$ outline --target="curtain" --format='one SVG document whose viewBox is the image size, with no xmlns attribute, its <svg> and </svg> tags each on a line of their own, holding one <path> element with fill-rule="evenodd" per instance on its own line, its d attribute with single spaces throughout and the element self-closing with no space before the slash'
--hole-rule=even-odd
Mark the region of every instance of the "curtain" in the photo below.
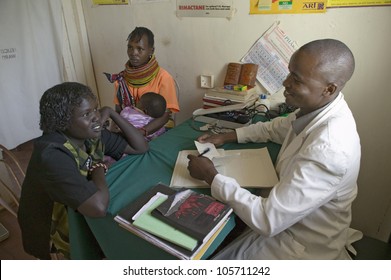
<svg viewBox="0 0 391 280">
<path fill-rule="evenodd" d="M 62 53 L 64 64 L 64 80 L 69 81 L 76 81 L 88 85 L 92 90 L 92 91 L 98 95 L 96 83 L 91 54 L 90 50 L 82 5 L 80 0 L 62 0 L 63 15 L 62 13 L 64 34 L 63 35 L 63 46 Z"/>
<path fill-rule="evenodd" d="M 76 81 L 90 86 L 95 93 L 97 93 L 83 12 L 80 1 L 72 0 L 0 0 L 0 142 L 9 150 L 26 141 L 41 135 L 39 127 L 39 101 L 44 91 L 53 86 L 64 81 Z"/>
<path fill-rule="evenodd" d="M 39 124 L 39 100 L 44 91 L 50 87 L 62 81 L 62 54 L 61 0 L 39 0 L 35 1 L 23 0 L 18 1 L 10 0 L 0 0 L 0 116 L 0 142 L 8 148 L 13 148 L 17 145 L 40 135 Z"/>
</svg>

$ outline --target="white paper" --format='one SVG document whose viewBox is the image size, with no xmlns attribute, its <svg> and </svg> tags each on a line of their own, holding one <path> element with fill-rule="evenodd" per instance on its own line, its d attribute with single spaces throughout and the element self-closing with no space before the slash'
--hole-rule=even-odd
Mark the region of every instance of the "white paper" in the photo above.
<svg viewBox="0 0 391 280">
<path fill-rule="evenodd" d="M 221 149 L 216 150 L 223 156 L 213 158 L 213 162 L 217 170 L 221 174 L 234 178 L 243 187 L 251 187 L 256 188 L 271 187 L 275 185 L 278 181 L 277 175 L 269 154 L 267 148 L 262 148 L 260 149 L 223 150 Z M 171 179 L 170 186 L 176 188 L 184 187 L 191 188 L 204 188 L 210 186 L 205 182 L 191 177 L 187 168 L 188 162 L 187 155 L 192 154 L 197 155 L 199 151 L 193 150 L 184 150 L 179 152 L 173 174 Z"/>
<path fill-rule="evenodd" d="M 157 192 L 154 196 L 150 198 L 150 199 L 146 204 L 142 206 L 138 212 L 132 217 L 132 220 L 136 220 L 143 212 L 149 208 L 149 206 L 153 204 L 157 199 L 161 197 L 165 197 L 168 198 L 168 196 L 159 192 Z"/>
<path fill-rule="evenodd" d="M 208 158 L 211 160 L 215 157 L 220 157 L 221 155 L 217 149 L 216 148 L 214 144 L 210 143 L 201 143 L 197 141 L 194 141 L 199 154 L 201 154 L 208 149 L 210 150 L 207 153 L 203 154 L 203 156 Z"/>
</svg>

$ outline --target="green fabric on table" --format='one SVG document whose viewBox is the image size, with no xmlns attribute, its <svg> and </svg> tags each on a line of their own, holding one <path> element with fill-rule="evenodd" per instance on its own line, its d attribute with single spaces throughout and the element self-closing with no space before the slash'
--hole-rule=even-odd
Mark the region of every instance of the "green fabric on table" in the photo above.
<svg viewBox="0 0 391 280">
<path fill-rule="evenodd" d="M 174 259 L 174 257 L 122 228 L 114 220 L 114 216 L 123 208 L 145 192 L 160 182 L 169 185 L 179 150 L 197 150 L 193 141 L 206 132 L 196 131 L 193 127 L 200 127 L 205 124 L 188 120 L 150 142 L 150 149 L 147 153 L 140 155 L 129 155 L 112 165 L 106 177 L 109 185 L 110 197 L 110 203 L 107 216 L 103 218 L 85 218 L 69 209 L 69 215 L 74 215 L 70 222 L 71 258 L 76 259 L 100 257 L 98 254 L 86 254 L 86 252 L 94 252 L 88 239 L 96 239 L 108 259 Z M 281 145 L 270 143 L 252 143 L 244 144 L 230 143 L 223 146 L 224 149 L 243 149 L 267 147 L 274 164 Z M 205 258 L 213 252 L 235 225 L 234 219 L 230 219 L 229 223 L 208 250 L 204 257 Z M 80 224 L 86 221 L 93 235 L 88 235 Z M 210 194 L 210 188 L 198 190 L 206 194 Z M 265 121 L 258 117 L 257 120 Z"/>
</svg>

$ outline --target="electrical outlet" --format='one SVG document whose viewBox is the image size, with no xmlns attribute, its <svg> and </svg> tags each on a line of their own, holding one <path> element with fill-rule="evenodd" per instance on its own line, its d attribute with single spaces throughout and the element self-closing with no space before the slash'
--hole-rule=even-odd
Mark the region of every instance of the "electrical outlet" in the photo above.
<svg viewBox="0 0 391 280">
<path fill-rule="evenodd" d="M 214 76 L 212 75 L 201 75 L 200 78 L 200 84 L 201 88 L 213 88 L 214 86 Z"/>
</svg>

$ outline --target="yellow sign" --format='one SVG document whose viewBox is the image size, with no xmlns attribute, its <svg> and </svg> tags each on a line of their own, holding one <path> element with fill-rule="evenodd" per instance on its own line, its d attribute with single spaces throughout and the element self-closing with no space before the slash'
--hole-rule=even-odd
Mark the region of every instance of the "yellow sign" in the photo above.
<svg viewBox="0 0 391 280">
<path fill-rule="evenodd" d="M 283 14 L 306 13 L 324 13 L 326 10 L 326 6 L 327 0 L 286 0 L 288 1 L 280 0 L 250 0 L 250 14 Z"/>
<path fill-rule="evenodd" d="M 328 0 L 327 5 L 327 7 L 350 7 L 369 6 L 374 6 L 391 5 L 391 0 Z"/>
</svg>

